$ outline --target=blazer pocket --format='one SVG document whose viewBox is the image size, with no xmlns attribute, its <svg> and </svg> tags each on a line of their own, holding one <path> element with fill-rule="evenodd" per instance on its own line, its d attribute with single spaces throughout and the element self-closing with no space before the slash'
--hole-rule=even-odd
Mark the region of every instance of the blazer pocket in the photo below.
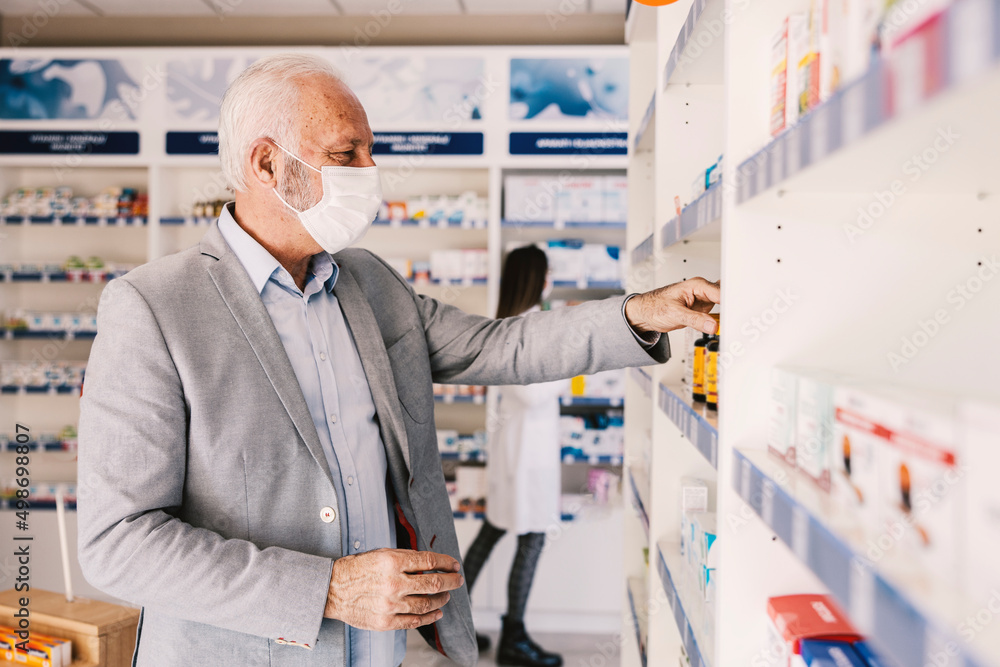
<svg viewBox="0 0 1000 667">
<path fill-rule="evenodd" d="M 434 409 L 433 398 L 433 391 L 430 380 L 429 359 L 422 328 L 415 326 L 386 349 L 389 358 L 398 397 L 407 415 L 416 423 L 424 424 L 432 418 Z"/>
</svg>

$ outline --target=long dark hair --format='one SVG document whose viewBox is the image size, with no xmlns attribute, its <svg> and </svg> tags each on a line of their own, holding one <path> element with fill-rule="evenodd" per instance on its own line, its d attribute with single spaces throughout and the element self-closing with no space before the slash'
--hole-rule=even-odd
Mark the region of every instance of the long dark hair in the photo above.
<svg viewBox="0 0 1000 667">
<path fill-rule="evenodd" d="M 547 256 L 544 251 L 533 245 L 513 249 L 506 258 L 501 278 L 499 300 L 496 317 L 498 319 L 522 314 L 540 302 L 545 285 L 548 268 Z"/>
</svg>

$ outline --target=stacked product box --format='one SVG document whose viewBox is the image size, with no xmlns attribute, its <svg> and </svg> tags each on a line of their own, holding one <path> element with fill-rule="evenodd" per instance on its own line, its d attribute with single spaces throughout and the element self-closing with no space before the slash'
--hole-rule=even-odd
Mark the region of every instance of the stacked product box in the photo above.
<svg viewBox="0 0 1000 667">
<path fill-rule="evenodd" d="M 85 362 L 54 361 L 56 362 L 0 362 L 0 386 L 7 387 L 45 387 L 78 386 L 82 384 L 86 366 Z"/>
<path fill-rule="evenodd" d="M 564 398 L 600 398 L 612 400 L 624 400 L 626 381 L 626 372 L 623 368 L 614 370 L 603 371 L 590 375 L 575 376 L 570 380 L 568 393 L 564 394 Z"/>
<path fill-rule="evenodd" d="M 966 452 L 989 458 L 992 447 L 964 445 L 957 404 L 952 398 L 813 371 L 781 369 L 772 374 L 772 403 L 768 442 L 769 452 L 794 466 L 822 492 L 830 494 L 837 507 L 834 529 L 865 544 L 868 559 L 917 585 L 934 578 L 959 586 L 966 490 Z M 974 426 L 965 428 L 965 440 L 976 440 Z"/>
<path fill-rule="evenodd" d="M 73 332 L 96 332 L 97 317 L 95 313 L 64 313 L 29 311 L 19 310 L 0 317 L 0 328 L 35 332 L 40 331 Z"/>
<path fill-rule="evenodd" d="M 456 196 L 423 196 L 400 200 L 387 199 L 382 205 L 379 215 L 379 221 L 383 223 L 400 223 L 409 221 L 426 222 L 429 226 L 458 225 L 465 223 L 483 223 L 487 218 L 487 200 L 473 191 L 468 191 Z"/>
<path fill-rule="evenodd" d="M 13 664 L 25 665 L 25 667 L 69 667 L 72 663 L 72 641 L 45 635 L 32 630 L 28 632 L 18 631 L 11 627 L 0 626 L 0 659 Z"/>
<path fill-rule="evenodd" d="M 431 386 L 435 397 L 462 397 L 485 398 L 486 388 L 480 385 L 442 384 L 435 383 Z"/>
<path fill-rule="evenodd" d="M 452 249 L 448 250 L 433 250 L 430 255 L 430 278 L 436 281 L 453 282 L 485 280 L 488 272 L 488 255 L 486 249 Z"/>
<path fill-rule="evenodd" d="M 767 649 L 761 654 L 767 667 L 880 667 L 886 663 L 873 651 L 830 597 L 822 594 L 800 594 L 774 597 L 768 600 L 767 610 L 769 618 Z"/>
<path fill-rule="evenodd" d="M 705 169 L 699 172 L 692 184 L 692 191 L 691 193 L 692 201 L 700 196 L 721 179 L 723 168 L 723 156 L 720 155 L 716 161 Z"/>
<path fill-rule="evenodd" d="M 560 444 L 562 457 L 622 456 L 624 447 L 624 423 L 621 411 L 610 411 L 606 413 L 600 413 L 586 416 L 574 415 L 560 415 Z"/>
<path fill-rule="evenodd" d="M 627 219 L 627 178 L 622 175 L 506 175 L 504 182 L 504 218 L 512 222 L 551 222 L 556 224 L 577 223 L 624 223 Z"/>
<path fill-rule="evenodd" d="M 66 217 L 95 217 L 106 218 L 144 216 L 148 213 L 148 195 L 138 193 L 135 188 L 108 187 L 96 196 L 91 198 L 75 196 L 71 188 L 64 186 L 59 187 L 19 188 L 6 195 L 0 202 L 0 215 L 7 217 L 11 216 Z"/>
<path fill-rule="evenodd" d="M 621 279 L 620 247 L 601 244 L 587 243 L 579 239 L 550 239 L 545 248 L 552 280 L 557 283 L 585 284 L 599 282 L 618 283 Z"/>
</svg>

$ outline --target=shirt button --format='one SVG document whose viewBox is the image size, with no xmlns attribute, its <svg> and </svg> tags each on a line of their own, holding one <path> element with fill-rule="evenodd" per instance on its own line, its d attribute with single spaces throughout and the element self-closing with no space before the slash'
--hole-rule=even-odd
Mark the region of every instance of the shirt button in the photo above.
<svg viewBox="0 0 1000 667">
<path fill-rule="evenodd" d="M 283 645 L 287 644 L 287 641 L 283 639 L 279 638 L 274 641 L 278 644 Z"/>
<path fill-rule="evenodd" d="M 331 413 L 330 418 L 331 423 L 336 424 L 337 422 L 337 415 Z"/>
<path fill-rule="evenodd" d="M 327 357 L 326 358 L 326 354 L 323 352 L 321 352 L 319 356 L 321 360 L 321 361 L 325 361 Z"/>
<path fill-rule="evenodd" d="M 360 549 L 361 545 L 361 543 L 359 540 L 355 540 L 354 545 L 355 550 L 356 550 Z"/>
<path fill-rule="evenodd" d="M 353 476 L 349 476 L 347 479 L 347 481 L 349 485 L 353 485 L 354 480 Z"/>
<path fill-rule="evenodd" d="M 336 517 L 336 512 L 333 508 L 329 507 L 323 507 L 320 512 L 321 520 L 326 523 L 330 523 L 334 521 Z"/>
</svg>

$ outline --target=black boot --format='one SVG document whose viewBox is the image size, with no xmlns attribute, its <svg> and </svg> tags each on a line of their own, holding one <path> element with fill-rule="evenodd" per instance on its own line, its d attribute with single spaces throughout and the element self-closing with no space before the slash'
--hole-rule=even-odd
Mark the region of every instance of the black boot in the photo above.
<svg viewBox="0 0 1000 667">
<path fill-rule="evenodd" d="M 519 667 L 561 667 L 563 660 L 559 654 L 547 652 L 539 646 L 527 635 L 523 622 L 510 619 L 504 615 L 502 619 L 502 629 L 496 659 L 498 665 L 505 665 Z"/>
<path fill-rule="evenodd" d="M 481 653 L 489 650 L 491 642 L 490 637 L 484 634 L 476 633 L 476 638 L 479 652 Z"/>
</svg>

